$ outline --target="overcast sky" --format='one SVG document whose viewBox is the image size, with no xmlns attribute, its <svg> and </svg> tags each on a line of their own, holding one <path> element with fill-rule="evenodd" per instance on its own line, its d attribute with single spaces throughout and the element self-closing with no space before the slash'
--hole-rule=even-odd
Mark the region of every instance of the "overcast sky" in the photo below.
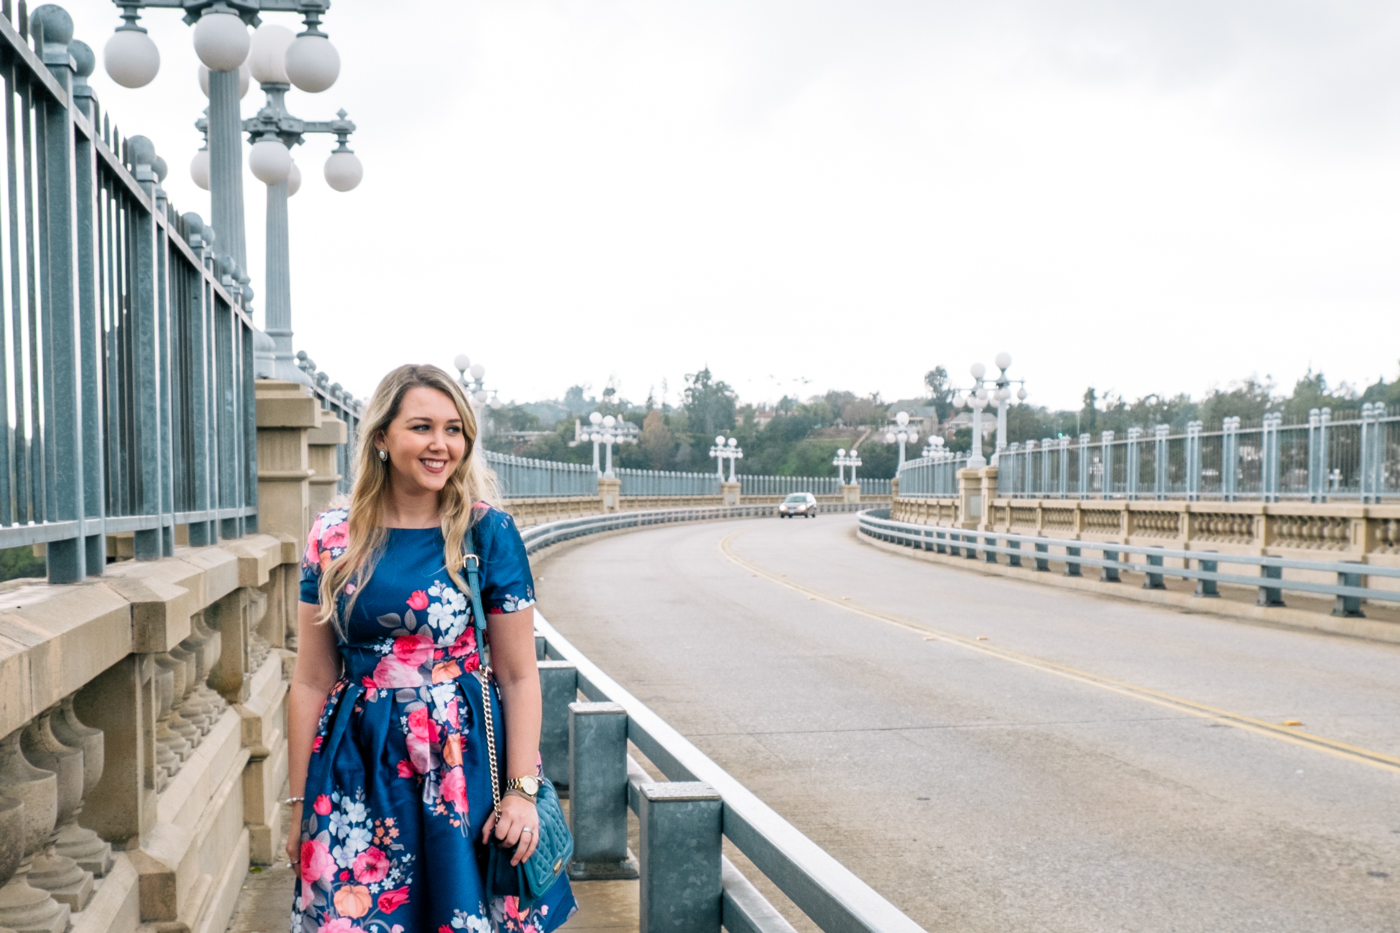
<svg viewBox="0 0 1400 933">
<path fill-rule="evenodd" d="M 685 375 L 706 364 L 751 402 L 840 388 L 897 398 L 920 394 L 923 372 L 942 363 L 964 382 L 969 364 L 1008 350 L 1035 403 L 1076 408 L 1086 384 L 1127 395 L 1202 391 L 1257 372 L 1287 387 L 1310 366 L 1337 380 L 1395 379 L 1400 363 L 1400 5 L 1386 2 L 995 0 L 974 3 L 925 0 L 707 0 L 703 2 L 336 0 L 324 23 L 344 62 L 339 83 L 323 94 L 290 93 L 289 109 L 310 120 L 349 110 L 366 180 L 351 194 L 333 193 L 319 174 L 331 142 L 320 136 L 295 152 L 307 182 L 291 203 L 294 342 L 348 389 L 365 396 L 392 365 L 472 356 L 504 399 L 554 398 L 575 382 L 601 389 L 611 375 L 635 402 L 667 383 L 674 404 Z M 188 179 L 202 107 L 189 28 L 170 10 L 143 16 L 163 55 L 160 76 L 138 92 L 117 87 L 100 68 L 92 83 L 125 134 L 148 134 L 172 167 L 165 186 L 178 208 L 208 214 L 208 196 Z M 69 0 L 79 37 L 100 51 L 119 18 L 110 0 Z M 261 320 L 264 187 L 246 177 L 250 263 Z M 255 84 L 242 104 L 251 116 L 263 101 Z"/>
</svg>

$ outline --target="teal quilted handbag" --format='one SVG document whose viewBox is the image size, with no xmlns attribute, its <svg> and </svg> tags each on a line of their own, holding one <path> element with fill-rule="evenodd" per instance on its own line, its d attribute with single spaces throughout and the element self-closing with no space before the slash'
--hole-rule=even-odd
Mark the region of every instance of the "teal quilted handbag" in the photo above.
<svg viewBox="0 0 1400 933">
<path fill-rule="evenodd" d="M 488 896 L 516 896 L 521 908 L 527 908 L 546 893 L 560 878 L 573 855 L 573 839 L 564 817 L 556 789 L 548 779 L 541 777 L 541 786 L 536 798 L 536 808 L 539 819 L 537 847 L 528 860 L 517 866 L 510 865 L 514 850 L 492 840 L 487 860 L 486 887 Z M 490 693 L 490 667 L 482 666 L 477 673 L 482 683 L 484 718 L 493 794 L 493 809 L 500 805 L 500 780 Z M 485 614 L 482 609 L 478 563 L 474 555 L 468 555 L 466 567 L 479 652 L 485 645 Z"/>
</svg>

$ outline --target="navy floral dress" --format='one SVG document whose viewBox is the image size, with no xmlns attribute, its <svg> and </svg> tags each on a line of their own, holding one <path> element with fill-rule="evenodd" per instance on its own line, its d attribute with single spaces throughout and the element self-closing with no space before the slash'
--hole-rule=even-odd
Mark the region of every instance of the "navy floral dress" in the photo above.
<svg viewBox="0 0 1400 933">
<path fill-rule="evenodd" d="M 543 933 L 562 925 L 577 909 L 567 880 L 562 877 L 544 898 L 522 912 L 513 896 L 486 900 L 482 883 L 486 852 L 479 840 L 493 805 L 479 680 L 473 673 L 480 665 L 468 593 L 459 592 L 445 571 L 443 534 L 433 529 L 391 529 L 385 549 L 355 604 L 339 641 L 344 673 L 326 700 L 314 741 L 304 793 L 300 881 L 293 906 L 291 933 L 500 933 L 507 930 Z M 483 605 L 488 613 L 519 611 L 534 604 L 533 582 L 523 544 L 509 514 L 481 504 L 472 536 L 482 567 Z M 348 545 L 348 511 L 339 508 L 321 514 L 313 526 L 302 564 L 301 601 L 318 604 L 320 574 Z M 493 690 L 493 712 L 500 763 L 505 763 L 504 721 Z"/>
</svg>

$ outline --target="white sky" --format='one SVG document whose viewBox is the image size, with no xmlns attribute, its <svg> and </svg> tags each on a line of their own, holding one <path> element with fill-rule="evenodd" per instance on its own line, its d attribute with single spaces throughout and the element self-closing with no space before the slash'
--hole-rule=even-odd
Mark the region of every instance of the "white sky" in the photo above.
<svg viewBox="0 0 1400 933">
<path fill-rule="evenodd" d="M 704 2 L 336 0 L 324 24 L 344 62 L 339 84 L 318 96 L 292 91 L 288 107 L 306 119 L 325 119 L 343 106 L 360 128 L 351 142 L 366 166 L 365 182 L 351 194 L 332 193 L 319 174 L 331 141 L 316 137 L 296 152 L 306 183 L 291 203 L 295 345 L 360 396 L 392 365 L 472 356 L 504 399 L 555 397 L 576 381 L 600 390 L 612 374 L 635 402 L 667 379 L 674 403 L 684 375 L 706 364 L 750 401 L 842 388 L 894 398 L 920 394 L 923 372 L 941 362 L 958 376 L 1005 348 L 1038 404 L 1075 408 L 1086 385 L 1130 395 L 1201 391 L 1256 372 L 1287 387 L 1310 366 L 1355 383 L 1396 378 L 1400 346 L 1400 5 L 1379 2 L 1020 0 L 708 0 Z M 165 186 L 178 208 L 208 216 L 208 196 L 188 179 L 203 106 L 189 30 L 172 10 L 143 16 L 164 57 L 159 77 L 139 92 L 118 88 L 100 68 L 92 81 L 124 133 L 149 135 L 172 167 Z M 110 0 L 68 0 L 80 37 L 99 51 L 119 19 Z M 250 264 L 261 318 L 264 187 L 246 177 Z M 263 102 L 255 84 L 243 102 L 248 116 Z"/>
</svg>

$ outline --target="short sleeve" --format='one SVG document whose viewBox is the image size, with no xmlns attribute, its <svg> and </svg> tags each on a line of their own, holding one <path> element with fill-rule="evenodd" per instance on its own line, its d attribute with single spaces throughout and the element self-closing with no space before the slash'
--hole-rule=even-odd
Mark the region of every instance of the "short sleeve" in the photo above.
<svg viewBox="0 0 1400 933">
<path fill-rule="evenodd" d="M 300 602 L 315 604 L 321 603 L 319 590 L 322 574 L 334 559 L 343 553 L 348 544 L 348 511 L 344 509 L 333 509 L 318 516 L 308 536 L 307 546 L 301 562 Z"/>
<path fill-rule="evenodd" d="M 482 603 L 488 613 L 509 613 L 519 611 L 532 606 L 536 601 L 529 561 L 521 537 L 512 517 L 508 513 L 491 507 L 477 522 L 475 533 L 482 566 Z"/>
</svg>

